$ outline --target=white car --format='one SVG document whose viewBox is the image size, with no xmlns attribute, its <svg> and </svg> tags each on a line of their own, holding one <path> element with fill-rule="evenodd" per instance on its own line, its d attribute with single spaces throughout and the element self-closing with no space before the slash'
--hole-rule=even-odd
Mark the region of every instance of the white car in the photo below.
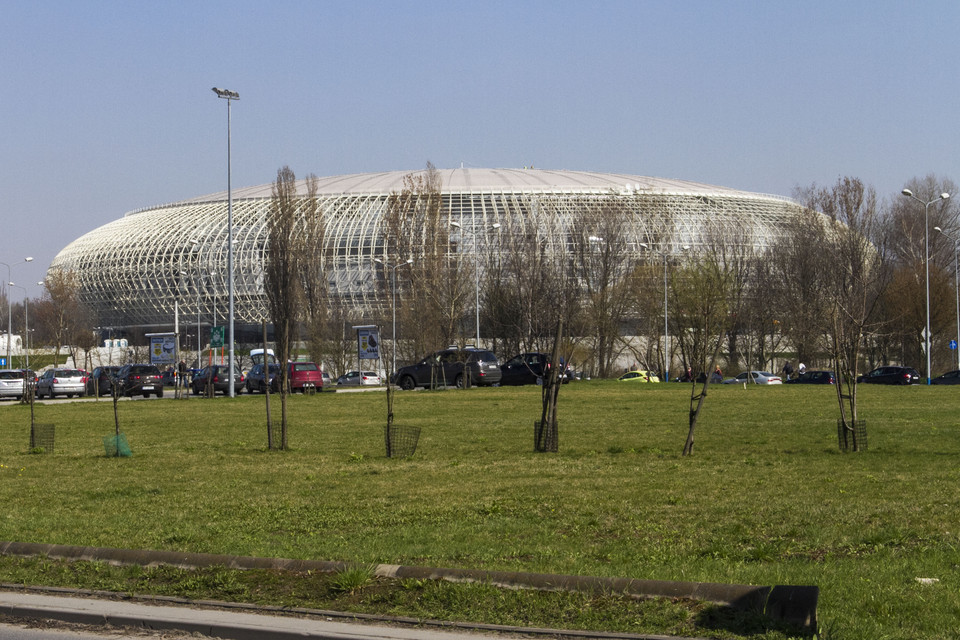
<svg viewBox="0 0 960 640">
<path fill-rule="evenodd" d="M 738 376 L 723 381 L 723 384 L 740 384 L 745 383 L 763 385 L 778 385 L 783 383 L 781 378 L 769 372 L 753 370 L 740 373 Z"/>
<path fill-rule="evenodd" d="M 381 378 L 375 371 L 349 371 L 344 375 L 339 377 L 337 381 L 337 386 L 376 386 L 381 385 Z"/>
<path fill-rule="evenodd" d="M 14 397 L 19 400 L 25 394 L 25 384 L 24 373 L 19 370 L 0 370 L 0 397 Z"/>
</svg>

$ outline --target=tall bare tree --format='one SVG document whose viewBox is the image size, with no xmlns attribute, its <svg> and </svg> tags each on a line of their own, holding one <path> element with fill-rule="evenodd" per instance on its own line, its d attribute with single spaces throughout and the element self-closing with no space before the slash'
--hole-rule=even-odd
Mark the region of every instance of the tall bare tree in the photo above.
<svg viewBox="0 0 960 640">
<path fill-rule="evenodd" d="M 405 349 L 406 359 L 412 359 L 443 346 L 459 342 L 463 335 L 462 327 L 471 291 L 462 259 L 451 242 L 449 213 L 443 205 L 440 173 L 428 162 L 425 171 L 404 176 L 402 190 L 389 196 L 384 220 L 387 264 L 397 265 L 413 257 L 414 268 L 398 270 L 396 274 L 399 289 L 403 291 L 403 303 L 398 305 L 398 314 L 407 338 L 399 348 Z M 383 276 L 380 280 L 386 288 L 391 286 L 391 277 L 384 266 Z"/>
<path fill-rule="evenodd" d="M 34 315 L 38 324 L 54 344 L 55 354 L 54 364 L 59 363 L 60 347 L 71 341 L 77 332 L 77 322 L 80 317 L 79 280 L 75 272 L 53 269 L 48 272 L 44 282 L 45 293 Z"/>
<path fill-rule="evenodd" d="M 574 267 L 584 295 L 583 301 L 589 325 L 588 329 L 593 339 L 599 377 L 606 377 L 610 375 L 613 362 L 622 350 L 621 328 L 631 308 L 630 290 L 637 265 L 627 251 L 628 235 L 628 221 L 611 196 L 595 201 L 585 200 L 571 226 L 571 243 Z"/>
<path fill-rule="evenodd" d="M 809 209 L 822 212 L 827 218 L 822 220 L 812 216 L 807 218 L 811 226 L 809 238 L 816 239 L 817 244 L 808 246 L 808 251 L 820 247 L 829 267 L 823 271 L 822 287 L 827 299 L 825 319 L 829 328 L 829 342 L 838 379 L 836 386 L 840 415 L 840 426 L 845 439 L 852 438 L 852 449 L 857 452 L 862 446 L 855 428 L 858 419 L 857 380 L 862 355 L 866 341 L 881 329 L 883 318 L 877 313 L 885 291 L 891 279 L 891 270 L 887 262 L 887 247 L 884 242 L 882 219 L 874 191 L 857 178 L 842 177 L 831 187 L 812 187 L 805 191 L 804 203 Z"/>
<path fill-rule="evenodd" d="M 303 234 L 298 221 L 298 202 L 295 174 L 287 165 L 279 170 L 272 191 L 268 235 L 269 248 L 266 262 L 265 285 L 269 312 L 273 324 L 277 356 L 280 362 L 281 436 L 280 449 L 288 449 L 288 419 L 287 404 L 289 368 L 286 364 L 291 360 L 292 341 L 299 319 L 299 311 L 302 298 L 302 286 L 300 271 L 303 254 Z"/>
</svg>

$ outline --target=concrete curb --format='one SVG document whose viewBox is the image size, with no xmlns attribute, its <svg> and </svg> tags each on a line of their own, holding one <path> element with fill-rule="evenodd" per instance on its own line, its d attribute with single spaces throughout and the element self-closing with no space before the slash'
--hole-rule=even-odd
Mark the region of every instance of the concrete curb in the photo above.
<svg viewBox="0 0 960 640">
<path fill-rule="evenodd" d="M 766 586 L 628 579 L 512 572 L 415 567 L 396 565 L 376 565 L 373 569 L 374 575 L 391 578 L 407 578 L 487 583 L 513 589 L 529 589 L 599 593 L 618 593 L 640 598 L 660 597 L 693 599 L 761 613 L 797 625 L 809 633 L 816 633 L 819 586 Z M 98 561 L 111 564 L 148 566 L 167 565 L 187 569 L 221 566 L 234 569 L 265 569 L 337 573 L 356 566 L 352 563 L 162 551 L 136 550 L 14 542 L 0 542 L 0 554 L 25 557 L 40 556 L 70 560 Z"/>
</svg>

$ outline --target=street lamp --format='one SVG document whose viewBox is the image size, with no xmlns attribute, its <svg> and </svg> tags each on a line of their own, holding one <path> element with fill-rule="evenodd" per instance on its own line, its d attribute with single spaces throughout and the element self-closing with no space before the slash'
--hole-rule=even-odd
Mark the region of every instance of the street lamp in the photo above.
<svg viewBox="0 0 960 640">
<path fill-rule="evenodd" d="M 9 282 L 8 286 L 20 289 L 24 292 L 24 319 L 25 323 L 24 328 L 24 348 L 26 359 L 25 369 L 30 369 L 29 358 L 29 340 L 30 336 L 29 331 L 28 294 L 27 290 L 25 287 L 17 285 L 13 282 Z M 38 282 L 37 284 L 42 286 L 44 282 Z"/>
<path fill-rule="evenodd" d="M 960 370 L 960 264 L 958 264 L 958 252 L 960 252 L 960 243 L 957 239 L 943 231 L 938 225 L 933 228 L 955 243 L 955 280 L 956 302 L 957 332 L 957 340 L 958 370 Z"/>
<path fill-rule="evenodd" d="M 926 354 L 926 363 L 927 385 L 931 385 L 931 356 L 930 351 L 931 339 L 930 314 L 929 267 L 929 235 L 928 214 L 929 206 L 940 200 L 946 200 L 951 196 L 947 193 L 942 193 L 936 198 L 926 203 L 921 199 L 915 196 L 910 189 L 904 188 L 901 193 L 905 196 L 917 201 L 924 205 L 925 247 L 925 275 L 926 297 L 926 325 L 924 339 L 924 347 Z"/>
<path fill-rule="evenodd" d="M 660 252 L 663 260 L 664 280 L 664 343 L 665 347 L 664 358 L 664 381 L 669 383 L 670 349 L 668 319 L 668 270 L 667 251 Z M 683 252 L 689 249 L 691 245 L 682 245 L 680 248 Z M 640 246 L 647 250 L 650 247 L 645 243 L 639 243 Z"/>
<path fill-rule="evenodd" d="M 385 260 L 378 258 L 374 258 L 375 262 L 380 264 L 392 271 L 392 313 L 393 317 L 392 342 L 393 347 L 392 370 L 392 374 L 396 374 L 396 355 L 397 351 L 396 320 L 396 269 L 413 263 L 413 259 L 408 259 L 404 262 L 391 266 Z"/>
<path fill-rule="evenodd" d="M 476 224 L 468 231 L 473 235 L 473 248 L 475 267 L 475 298 L 476 320 L 476 347 L 480 348 L 480 330 L 479 307 L 479 256 L 477 246 L 477 241 L 478 229 Z M 460 232 L 467 232 L 468 230 L 456 221 L 451 221 L 450 225 L 462 231 Z M 500 223 L 495 223 L 481 228 L 485 230 L 490 229 L 496 230 L 500 228 Z"/>
<path fill-rule="evenodd" d="M 214 87 L 213 90 L 219 98 L 227 100 L 227 119 L 228 141 L 227 148 L 228 164 L 228 282 L 229 310 L 228 314 L 229 352 L 228 365 L 230 378 L 232 381 L 235 369 L 234 352 L 234 275 L 233 262 L 234 254 L 233 239 L 232 206 L 231 161 L 231 102 L 239 99 L 239 94 L 234 91 Z M 234 384 L 228 384 L 229 397 L 235 397 Z"/>
<path fill-rule="evenodd" d="M 7 334 L 6 357 L 7 366 L 12 368 L 11 355 L 12 312 L 12 308 L 10 296 L 8 294 L 8 329 Z M 7 283 L 12 279 L 11 270 L 11 265 L 0 261 L 7 269 Z M 14 266 L 33 261 L 33 257 L 26 257 L 21 262 L 13 263 Z"/>
</svg>

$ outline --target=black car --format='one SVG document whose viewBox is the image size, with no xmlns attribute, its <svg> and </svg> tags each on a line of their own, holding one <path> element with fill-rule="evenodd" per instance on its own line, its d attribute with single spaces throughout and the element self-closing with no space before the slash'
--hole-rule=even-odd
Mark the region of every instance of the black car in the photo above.
<svg viewBox="0 0 960 640">
<path fill-rule="evenodd" d="M 914 368 L 899 366 L 881 366 L 857 378 L 857 383 L 865 383 L 895 385 L 901 385 L 918 384 L 920 379 L 919 373 Z"/>
<path fill-rule="evenodd" d="M 953 370 L 931 379 L 931 384 L 936 385 L 951 385 L 960 384 L 960 370 Z"/>
<path fill-rule="evenodd" d="M 199 370 L 191 381 L 191 388 L 194 395 L 207 394 L 208 387 L 213 394 L 219 393 L 229 395 L 230 380 L 228 374 L 229 365 L 210 365 Z M 242 393 L 245 379 L 239 369 L 235 367 L 233 381 L 234 395 Z"/>
<path fill-rule="evenodd" d="M 91 375 L 87 377 L 86 386 L 86 395 L 90 396 L 101 395 L 111 395 L 112 393 L 114 379 L 120 370 L 121 366 L 103 366 L 95 368 Z"/>
<path fill-rule="evenodd" d="M 431 354 L 416 364 L 400 368 L 393 376 L 393 382 L 405 390 L 411 390 L 418 386 L 426 387 L 452 385 L 462 389 L 466 383 L 466 376 L 470 376 L 471 384 L 489 386 L 500 384 L 502 376 L 499 361 L 494 353 L 488 350 L 469 348 L 463 349 L 449 348 Z"/>
<path fill-rule="evenodd" d="M 129 364 L 123 366 L 118 372 L 114 381 L 116 385 L 118 395 L 132 396 L 138 394 L 145 398 L 155 394 L 158 398 L 163 396 L 163 384 L 160 370 L 155 365 L 145 364 Z"/>
<path fill-rule="evenodd" d="M 545 353 L 524 353 L 515 356 L 506 361 L 500 368 L 502 375 L 500 385 L 515 385 L 542 384 L 544 378 L 548 375 L 550 366 L 550 355 Z M 560 374 L 562 383 L 570 382 L 571 376 L 568 366 Z M 563 366 L 563 360 L 560 365 Z"/>
<path fill-rule="evenodd" d="M 279 391 L 279 382 L 278 378 L 280 371 L 280 366 L 277 362 L 266 365 L 262 364 L 255 364 L 248 373 L 245 380 L 245 388 L 248 393 L 252 393 L 256 391 L 264 393 L 269 383 L 270 392 L 275 393 Z M 267 383 L 264 369 L 268 366 L 269 381 Z"/>
<path fill-rule="evenodd" d="M 786 384 L 836 384 L 836 377 L 834 371 L 818 370 L 808 370 L 794 378 L 786 381 Z"/>
</svg>

